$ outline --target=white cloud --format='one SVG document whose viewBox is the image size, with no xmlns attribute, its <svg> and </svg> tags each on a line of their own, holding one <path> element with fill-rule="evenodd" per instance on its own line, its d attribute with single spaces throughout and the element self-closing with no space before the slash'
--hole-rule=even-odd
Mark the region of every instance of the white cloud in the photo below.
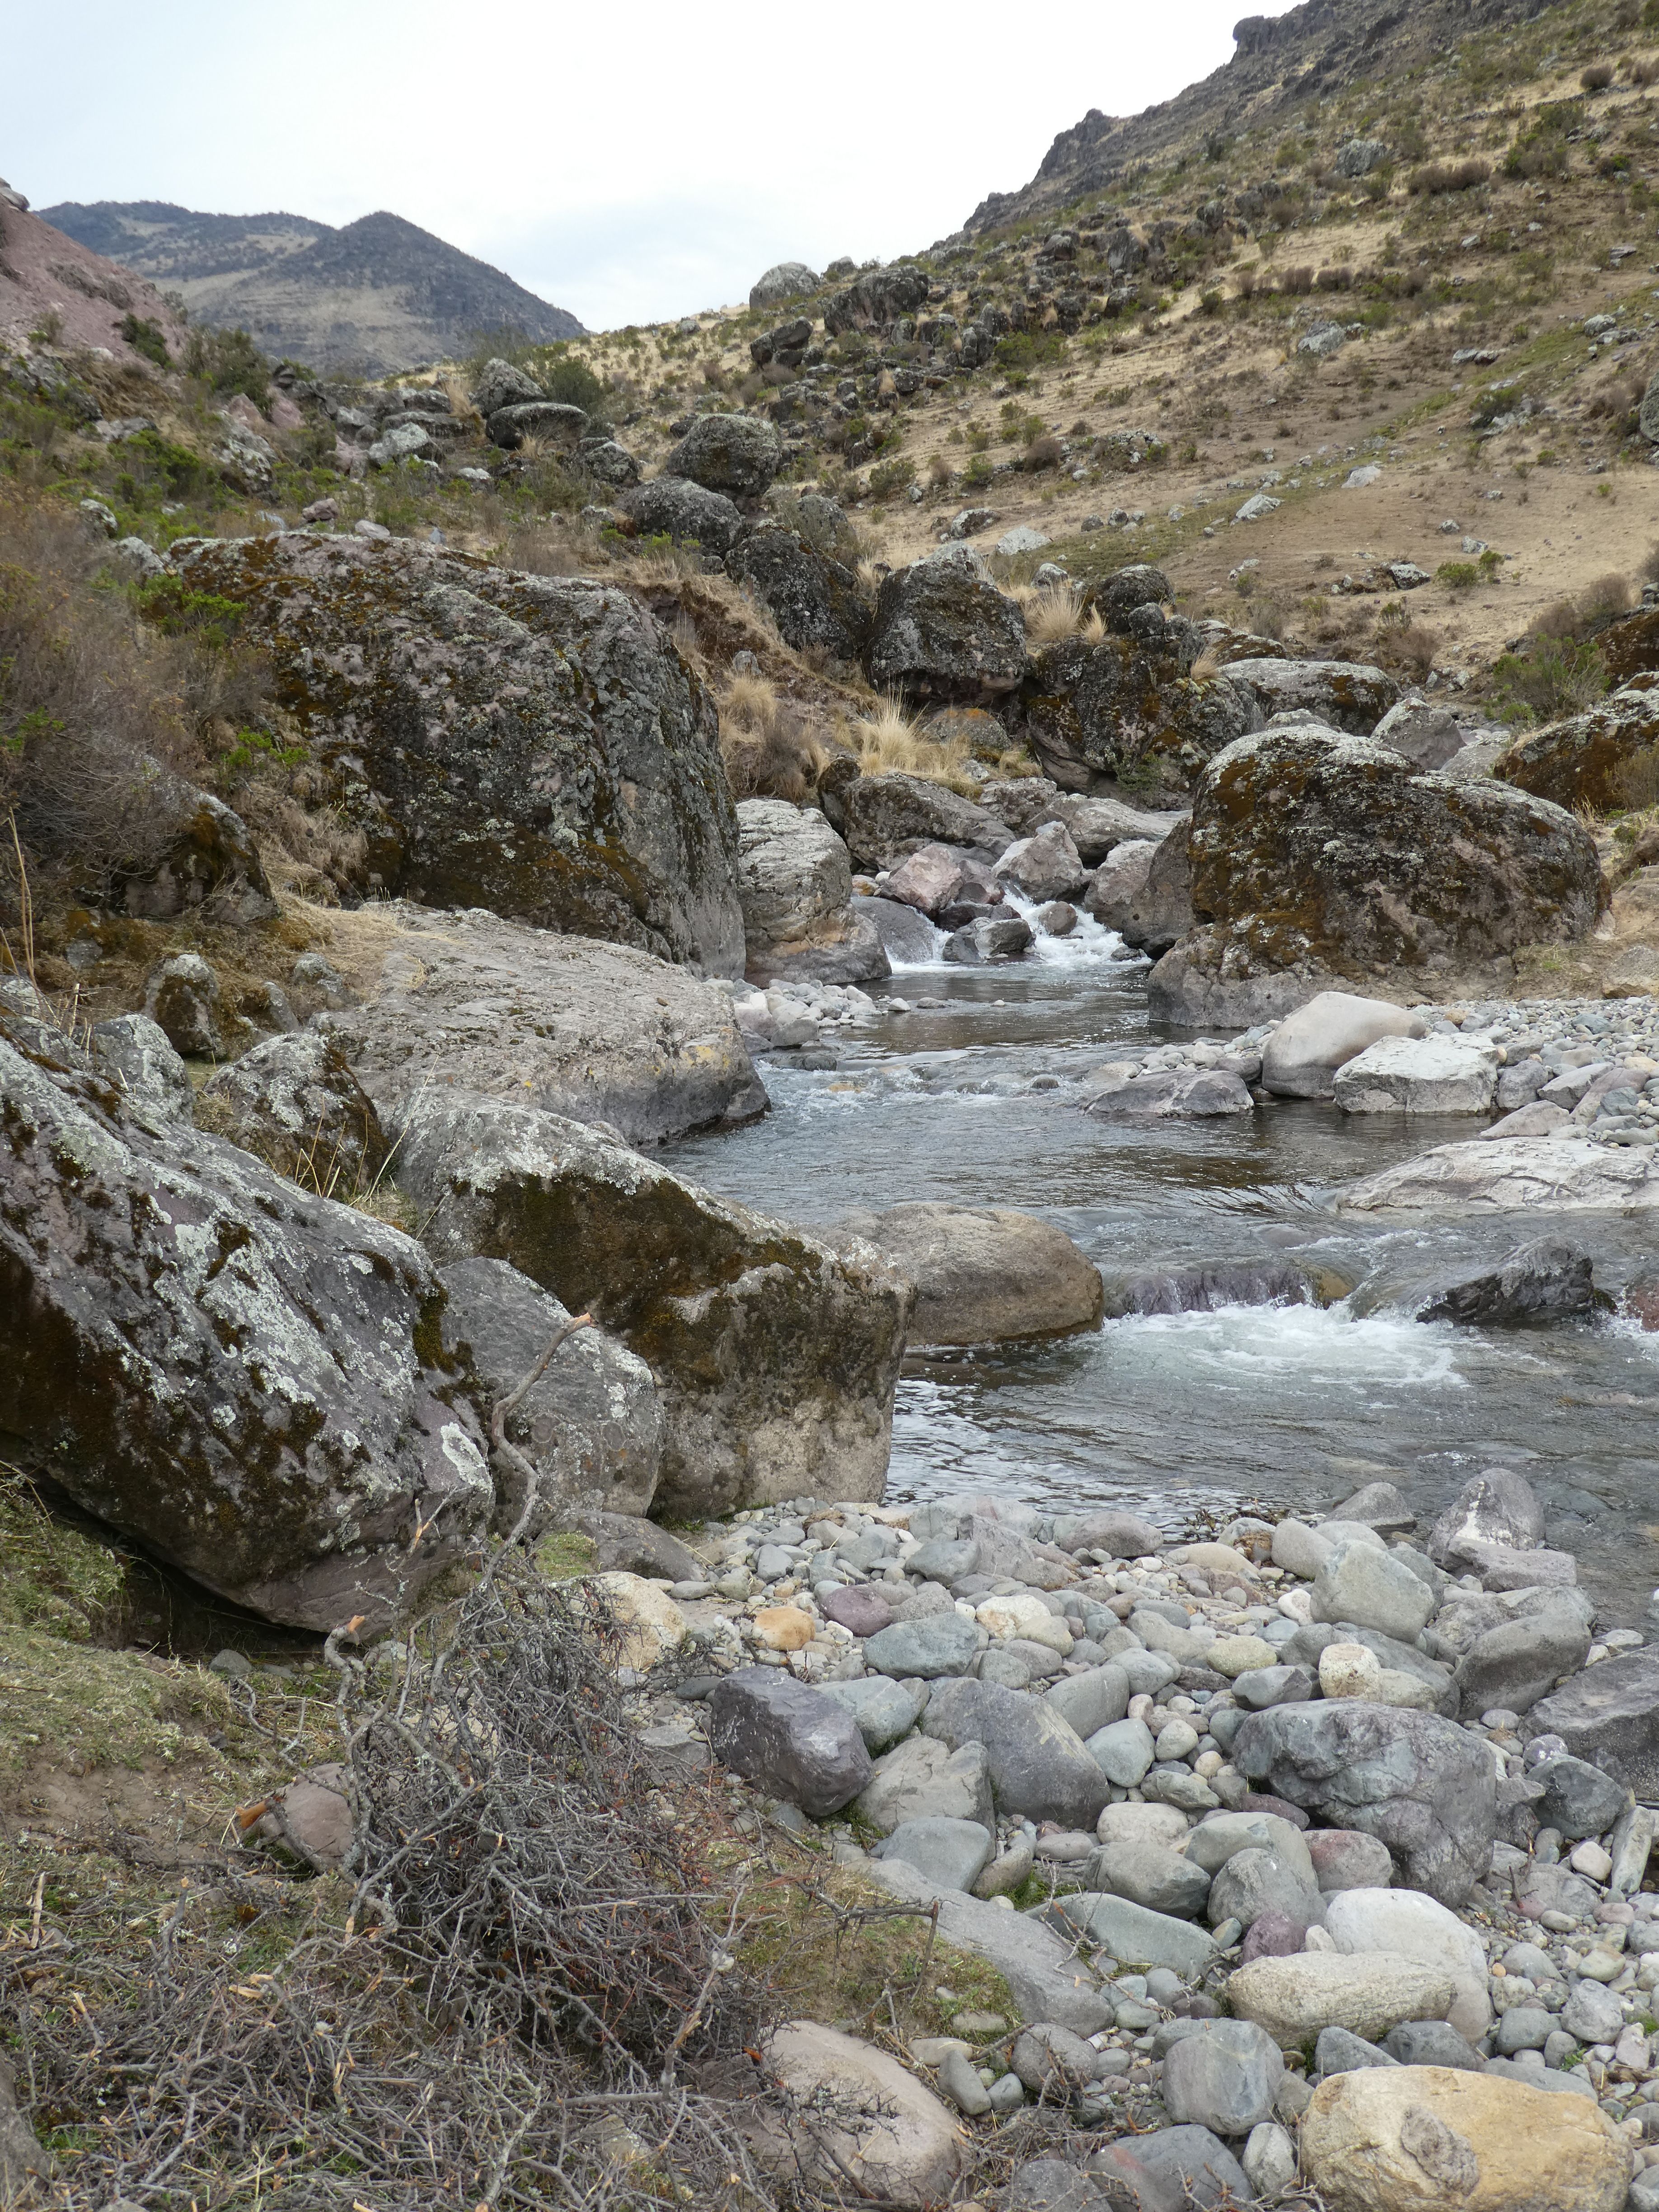
<svg viewBox="0 0 1659 2212">
<path fill-rule="evenodd" d="M 223 213 L 282 208 L 337 223 L 387 207 L 489 261 L 599 328 L 739 301 L 761 270 L 779 258 L 891 258 L 957 228 L 983 196 L 1026 182 L 1054 137 L 1091 106 L 1130 114 L 1224 63 L 1241 0 L 1176 0 L 1152 13 L 1108 0 L 1053 0 L 1033 19 L 989 8 L 794 9 L 769 0 L 581 9 L 509 0 L 473 14 L 424 0 L 295 0 L 275 12 L 179 0 L 143 12 L 125 0 L 84 0 L 77 12 L 73 97 L 38 95 L 62 80 L 62 27 L 49 10 L 18 11 L 8 24 L 0 130 L 8 176 L 35 201 L 155 198 Z"/>
</svg>

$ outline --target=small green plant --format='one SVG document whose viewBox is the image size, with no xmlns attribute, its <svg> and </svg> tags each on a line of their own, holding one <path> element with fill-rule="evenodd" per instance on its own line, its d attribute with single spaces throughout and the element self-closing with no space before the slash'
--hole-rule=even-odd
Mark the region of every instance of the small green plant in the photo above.
<svg viewBox="0 0 1659 2212">
<path fill-rule="evenodd" d="M 878 500 L 890 499 L 902 494 L 915 482 L 916 472 L 914 461 L 908 456 L 900 456 L 879 464 L 870 471 L 869 483 L 872 496 Z"/>
<path fill-rule="evenodd" d="M 240 330 L 220 331 L 192 328 L 185 349 L 184 366 L 188 374 L 207 384 L 215 393 L 228 396 L 241 392 L 263 409 L 269 396 L 270 365 L 248 333 Z"/>
<path fill-rule="evenodd" d="M 1531 652 L 1505 653 L 1493 665 L 1491 698 L 1499 719 L 1522 725 L 1555 720 L 1583 710 L 1607 692 L 1609 677 L 1602 657 L 1594 646 L 1557 638 L 1540 637 L 1534 641 Z"/>
<path fill-rule="evenodd" d="M 1443 562 L 1436 572 L 1436 580 L 1454 592 L 1466 592 L 1475 588 L 1481 580 L 1481 571 L 1474 561 Z"/>
<path fill-rule="evenodd" d="M 165 636 L 188 636 L 209 650 L 223 651 L 234 642 L 246 611 L 239 601 L 191 589 L 180 577 L 165 576 L 144 586 L 137 594 L 138 609 L 143 618 Z"/>
<path fill-rule="evenodd" d="M 1062 331 L 1014 333 L 998 341 L 994 353 L 995 365 L 1006 373 L 1009 371 L 1029 372 L 1039 367 L 1063 362 L 1066 356 L 1066 340 Z"/>
<path fill-rule="evenodd" d="M 163 333 L 159 325 L 151 319 L 143 319 L 129 312 L 123 319 L 118 327 L 121 337 L 137 351 L 160 367 L 166 368 L 170 365 L 170 357 Z"/>
</svg>

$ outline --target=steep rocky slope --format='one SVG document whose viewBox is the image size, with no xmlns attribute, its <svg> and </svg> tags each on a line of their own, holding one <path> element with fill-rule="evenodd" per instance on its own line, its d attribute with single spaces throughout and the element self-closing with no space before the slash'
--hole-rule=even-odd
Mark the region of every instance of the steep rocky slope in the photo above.
<svg viewBox="0 0 1659 2212">
<path fill-rule="evenodd" d="M 193 316 L 222 326 L 246 328 L 266 351 L 331 371 L 379 375 L 469 349 L 481 332 L 512 332 L 537 343 L 570 338 L 583 330 L 576 318 L 531 293 L 501 272 L 393 214 L 380 211 L 339 228 L 284 213 L 231 216 L 202 213 L 155 201 L 85 204 L 66 203 L 42 210 L 43 219 L 70 237 L 182 296 Z"/>
</svg>

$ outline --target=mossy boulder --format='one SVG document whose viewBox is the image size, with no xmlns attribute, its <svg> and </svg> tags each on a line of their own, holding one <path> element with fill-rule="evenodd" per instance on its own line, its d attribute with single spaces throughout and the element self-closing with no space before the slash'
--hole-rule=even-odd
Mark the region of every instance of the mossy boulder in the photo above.
<svg viewBox="0 0 1659 2212">
<path fill-rule="evenodd" d="M 1494 775 L 1523 790 L 1571 811 L 1584 807 L 1606 813 L 1650 804 L 1650 793 L 1659 786 L 1659 689 L 1627 687 L 1614 692 L 1584 712 L 1518 737 L 1496 764 Z M 1647 792 L 1637 781 L 1645 767 Z"/>
<path fill-rule="evenodd" d="M 1261 726 L 1263 719 L 1251 694 L 1224 674 L 1200 681 L 1191 677 L 1200 641 L 1189 624 L 1147 623 L 1148 635 L 1112 635 L 1096 643 L 1079 635 L 1046 647 L 1036 653 L 1020 694 L 1025 739 L 1048 775 L 1065 789 L 1085 789 L 1103 777 L 1184 793 L 1189 791 L 1210 759 L 1232 740 Z M 1145 601 L 1147 612 L 1156 618 L 1157 606 Z"/>
<path fill-rule="evenodd" d="M 766 524 L 746 533 L 726 556 L 726 568 L 732 579 L 762 601 L 771 614 L 785 642 L 798 652 L 817 648 L 842 661 L 860 661 L 871 633 L 872 610 L 860 592 L 857 576 L 850 568 L 813 547 L 799 534 L 778 524 Z"/>
<path fill-rule="evenodd" d="M 655 1510 L 672 1517 L 702 1517 L 759 1503 L 811 1494 L 876 1499 L 884 1487 L 895 1386 L 912 1301 L 911 1285 L 891 1262 L 866 1244 L 836 1252 L 810 1231 L 762 1217 L 680 1179 L 662 1166 L 576 1122 L 475 1094 L 422 1091 L 403 1111 L 395 1171 L 401 1186 L 430 1218 L 426 1241 L 442 1261 L 473 1255 L 506 1260 L 574 1310 L 588 1310 L 652 1368 L 661 1395 L 663 1429 Z"/>
<path fill-rule="evenodd" d="M 1268 730 L 1233 743 L 1212 761 L 1198 786 L 1188 839 L 1196 929 L 1164 956 L 1150 982 L 1156 1008 L 1179 1017 L 1223 1019 L 1230 997 L 1241 1020 L 1286 1011 L 1343 978 L 1372 987 L 1378 974 L 1429 971 L 1489 961 L 1537 942 L 1579 940 L 1593 928 L 1608 901 L 1593 839 L 1564 809 L 1498 783 L 1457 784 L 1439 775 L 1415 773 L 1410 762 L 1373 741 L 1305 726 Z"/>
<path fill-rule="evenodd" d="M 337 1043 L 314 1030 L 264 1039 L 240 1059 L 217 1070 L 204 1086 L 197 1107 L 198 1126 L 226 1138 L 305 1188 L 346 1199 L 373 1185 L 387 1159 L 389 1146 L 374 1106 L 349 1067 Z"/>
<path fill-rule="evenodd" d="M 226 1596 L 269 1618 L 322 1631 L 359 1613 L 386 1624 L 469 1548 L 495 1498 L 476 1419 L 446 1369 L 440 1333 L 444 1292 L 424 1252 L 408 1237 L 345 1206 L 308 1194 L 227 1142 L 179 1126 L 154 1133 L 69 1042 L 48 1051 L 0 1017 L 0 1427 L 12 1455 L 44 1467 L 76 1503 Z"/>
<path fill-rule="evenodd" d="M 741 415 L 710 414 L 698 416 L 666 458 L 663 467 L 666 475 L 684 478 L 737 501 L 757 498 L 769 489 L 782 464 L 783 441 L 775 425 L 763 418 Z"/>
<path fill-rule="evenodd" d="M 951 545 L 885 577 L 879 591 L 867 663 L 870 679 L 878 688 L 896 688 L 909 698 L 969 703 L 1014 690 L 1025 674 L 1029 659 L 1023 614 L 1016 602 L 999 590 L 981 557 L 971 546 Z"/>
<path fill-rule="evenodd" d="M 652 616 L 626 593 L 597 582 L 519 574 L 433 546 L 293 533 L 198 544 L 177 562 L 190 586 L 239 602 L 246 611 L 241 635 L 270 659 L 277 696 L 311 744 L 328 798 L 366 838 L 363 887 L 436 906 L 480 907 L 539 926 L 612 940 L 729 975 L 743 966 L 736 824 L 720 761 L 714 704 Z"/>
</svg>

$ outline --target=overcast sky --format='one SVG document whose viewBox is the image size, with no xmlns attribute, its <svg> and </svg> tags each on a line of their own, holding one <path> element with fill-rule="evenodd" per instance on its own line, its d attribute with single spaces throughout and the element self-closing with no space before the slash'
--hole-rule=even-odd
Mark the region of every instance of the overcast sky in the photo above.
<svg viewBox="0 0 1659 2212">
<path fill-rule="evenodd" d="M 957 228 L 985 194 L 1027 182 L 1054 137 L 1092 107 L 1125 115 L 1170 97 L 1231 57 L 1232 24 L 1252 0 L 1048 0 L 1036 13 L 915 0 L 884 9 L 735 0 L 569 8 L 506 0 L 479 9 L 411 0 L 295 0 L 258 9 L 211 1 L 79 0 L 69 59 L 64 18 L 18 3 L 7 9 L 0 85 L 0 173 L 33 202 L 157 199 L 225 214 L 283 210 L 337 224 L 381 208 L 397 212 L 494 264 L 599 329 L 741 301 L 757 274 L 777 259 L 892 258 Z"/>
</svg>

